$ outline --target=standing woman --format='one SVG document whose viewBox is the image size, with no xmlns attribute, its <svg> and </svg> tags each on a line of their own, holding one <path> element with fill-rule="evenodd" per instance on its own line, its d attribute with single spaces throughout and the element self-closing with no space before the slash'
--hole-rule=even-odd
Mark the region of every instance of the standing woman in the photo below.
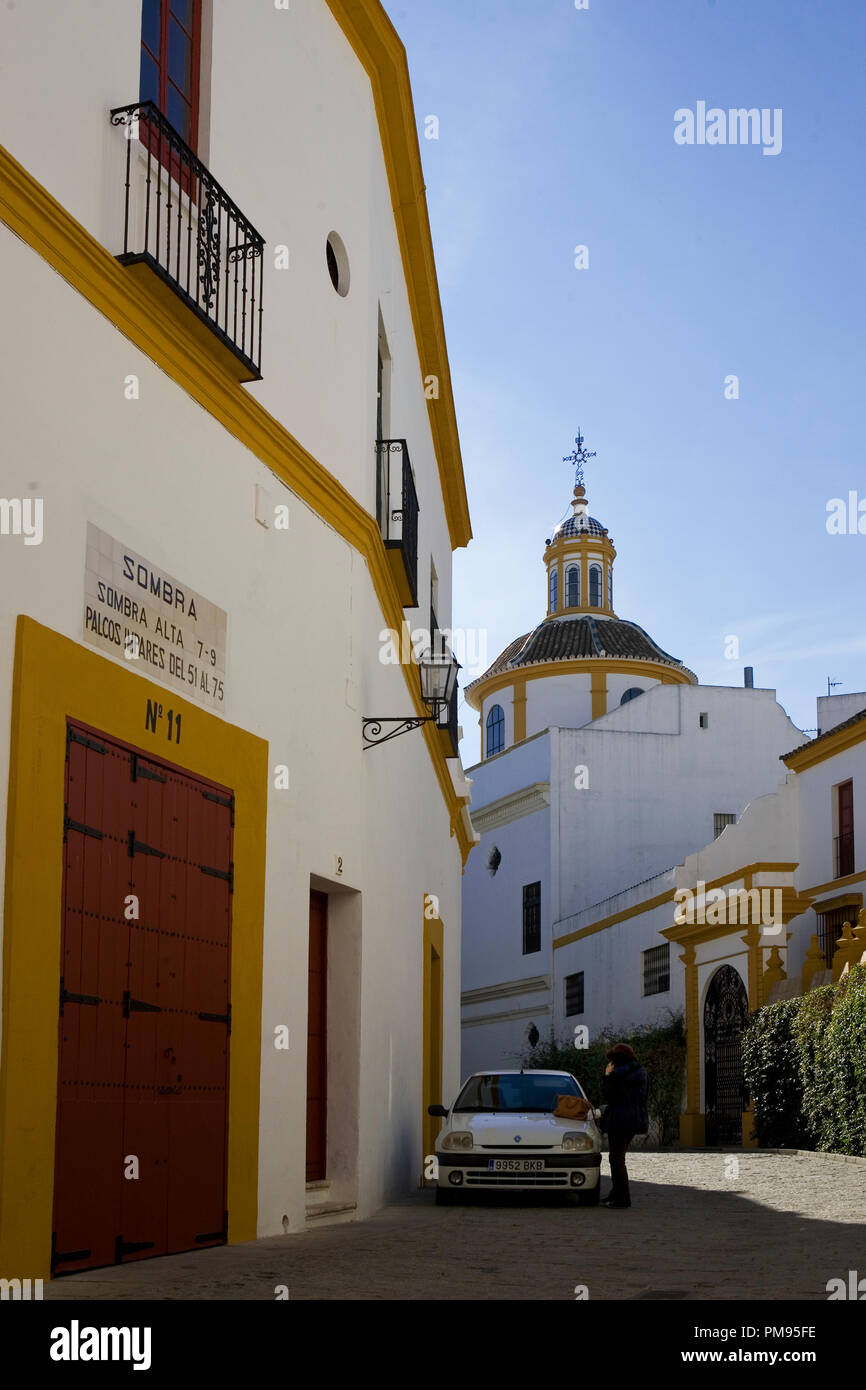
<svg viewBox="0 0 866 1390">
<path fill-rule="evenodd" d="M 609 1207 L 625 1208 L 631 1206 L 626 1160 L 627 1147 L 634 1135 L 647 1132 L 649 1127 L 647 1110 L 648 1078 L 646 1071 L 639 1063 L 631 1047 L 624 1043 L 618 1043 L 607 1053 L 608 1063 L 603 1081 L 603 1093 L 607 1108 L 604 1115 L 604 1130 L 608 1137 L 612 1188 L 603 1204 Z"/>
</svg>

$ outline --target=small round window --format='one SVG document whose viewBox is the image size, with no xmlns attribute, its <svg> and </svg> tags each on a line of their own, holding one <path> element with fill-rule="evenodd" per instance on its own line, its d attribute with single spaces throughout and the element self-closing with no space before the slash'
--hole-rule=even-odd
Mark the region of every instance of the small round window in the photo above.
<svg viewBox="0 0 866 1390">
<path fill-rule="evenodd" d="M 345 297 L 348 293 L 350 281 L 350 275 L 348 258 L 345 246 L 339 235 L 332 231 L 327 238 L 326 249 L 326 257 L 329 274 L 334 288 L 341 297 Z"/>
</svg>

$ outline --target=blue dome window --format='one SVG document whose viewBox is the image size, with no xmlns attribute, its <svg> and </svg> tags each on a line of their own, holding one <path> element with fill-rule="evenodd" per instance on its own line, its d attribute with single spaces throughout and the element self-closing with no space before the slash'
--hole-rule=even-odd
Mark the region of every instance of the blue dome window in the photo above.
<svg viewBox="0 0 866 1390">
<path fill-rule="evenodd" d="M 591 607 L 602 607 L 602 570 L 601 566 L 597 564 L 590 565 L 589 576 L 589 601 Z"/>
<path fill-rule="evenodd" d="M 549 589 L 549 609 L 550 613 L 556 612 L 558 603 L 558 573 L 555 569 L 550 572 Z"/>
<path fill-rule="evenodd" d="M 570 565 L 566 572 L 566 607 L 571 608 L 580 606 L 580 570 L 578 565 Z"/>
<path fill-rule="evenodd" d="M 497 703 L 488 712 L 486 723 L 486 756 L 490 757 L 504 750 L 504 733 L 505 724 L 503 708 Z"/>
<path fill-rule="evenodd" d="M 635 687 L 633 687 L 626 690 L 620 700 L 620 706 L 636 698 L 644 693 L 643 689 Z"/>
</svg>

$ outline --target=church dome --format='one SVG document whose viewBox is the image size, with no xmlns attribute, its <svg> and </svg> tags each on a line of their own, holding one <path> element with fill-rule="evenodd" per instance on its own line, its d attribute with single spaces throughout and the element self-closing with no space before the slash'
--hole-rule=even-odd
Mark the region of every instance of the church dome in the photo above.
<svg viewBox="0 0 866 1390">
<path fill-rule="evenodd" d="M 478 684 L 506 671 L 541 663 L 599 658 L 645 661 L 662 664 L 685 671 L 679 659 L 666 652 L 637 624 L 632 621 L 586 615 L 545 620 L 529 633 L 513 641 L 478 679 Z"/>
<path fill-rule="evenodd" d="M 603 537 L 607 535 L 607 529 L 595 518 L 583 513 L 572 515 L 558 525 L 553 534 L 553 539 L 585 535 Z"/>
<path fill-rule="evenodd" d="M 619 617 L 614 610 L 614 564 L 617 554 L 606 526 L 589 514 L 582 466 L 594 455 L 585 450 L 579 433 L 576 451 L 565 461 L 577 463 L 577 478 L 568 514 L 546 542 L 543 559 L 547 596 L 547 613 L 533 629 L 512 641 L 481 676 L 465 687 L 466 702 L 479 712 L 482 737 L 482 757 L 490 757 L 550 726 L 580 728 L 658 685 L 697 684 L 697 676 L 657 643 L 637 622 Z"/>
</svg>

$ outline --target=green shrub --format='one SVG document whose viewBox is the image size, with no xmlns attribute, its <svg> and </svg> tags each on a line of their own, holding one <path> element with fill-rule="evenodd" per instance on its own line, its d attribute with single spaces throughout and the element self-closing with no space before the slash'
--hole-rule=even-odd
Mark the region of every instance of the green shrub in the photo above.
<svg viewBox="0 0 866 1390">
<path fill-rule="evenodd" d="M 799 1147 L 866 1156 L 866 966 L 856 965 L 837 982 L 809 992 L 806 996 L 766 1006 L 751 1016 L 743 1040 L 745 1074 L 755 1106 L 755 1129 L 760 1144 L 773 1147 Z"/>
<path fill-rule="evenodd" d="M 810 1147 L 810 1135 L 802 1119 L 802 1086 L 794 1034 L 802 999 L 791 999 L 767 1006 L 752 1015 L 743 1036 L 743 1053 L 744 1069 L 755 1111 L 755 1132 L 759 1145 L 766 1147 Z"/>
<path fill-rule="evenodd" d="M 557 1041 L 552 1031 L 549 1040 L 541 1040 L 523 1056 L 522 1065 L 532 1069 L 566 1070 L 574 1075 L 595 1106 L 602 1103 L 602 1082 L 607 1062 L 606 1054 L 615 1043 L 624 1042 L 631 1046 L 640 1062 L 647 1070 L 650 1081 L 648 1108 L 650 1119 L 659 1121 L 661 1144 L 671 1144 L 677 1141 L 685 1072 L 685 1031 L 682 1015 L 672 1015 L 669 1023 L 661 1026 L 646 1025 L 616 1032 L 607 1030 L 600 1034 L 585 1048 L 577 1048 L 572 1041 Z"/>
</svg>

